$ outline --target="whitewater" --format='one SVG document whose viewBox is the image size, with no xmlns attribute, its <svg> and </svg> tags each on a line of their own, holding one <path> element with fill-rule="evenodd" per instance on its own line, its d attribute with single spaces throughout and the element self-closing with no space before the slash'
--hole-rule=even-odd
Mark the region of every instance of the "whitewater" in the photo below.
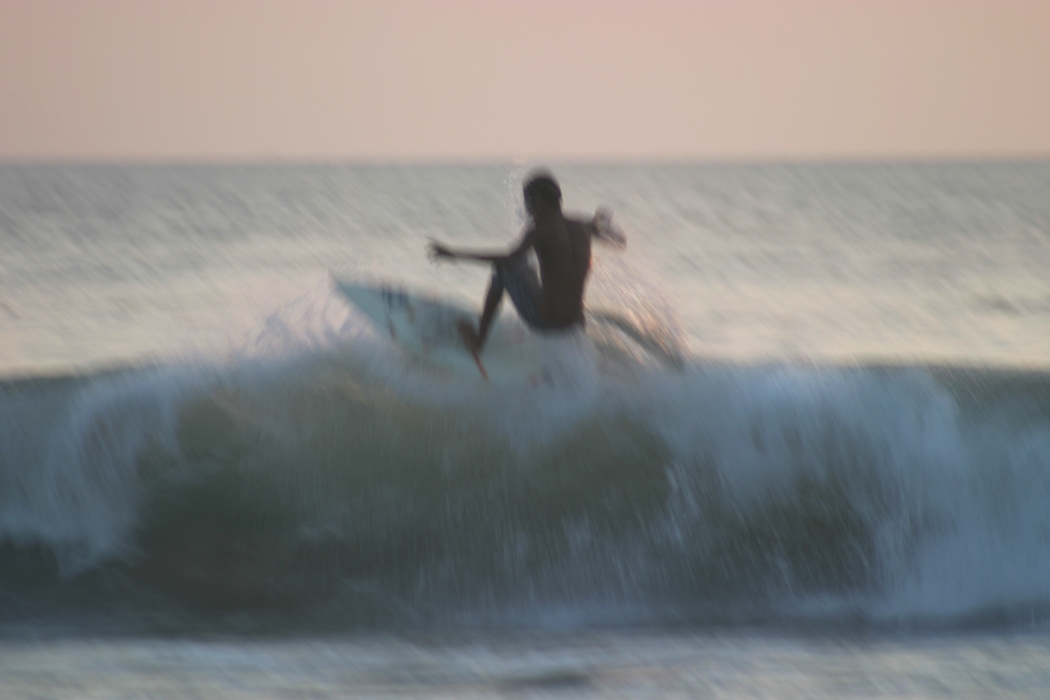
<svg viewBox="0 0 1050 700">
<path fill-rule="evenodd" d="M 0 698 L 28 692 L 179 695 L 190 676 L 200 696 L 312 686 L 317 694 L 505 695 L 681 692 L 749 697 L 785 688 L 795 695 L 844 697 L 868 692 L 1040 697 L 1048 686 L 1050 591 L 1050 251 L 1050 166 L 1039 164 L 555 166 L 570 211 L 608 206 L 629 239 L 625 253 L 596 248 L 586 334 L 537 340 L 550 374 L 546 382 L 507 388 L 438 372 L 397 349 L 334 290 L 331 277 L 391 281 L 478 307 L 485 269 L 429 263 L 426 239 L 497 248 L 511 243 L 524 223 L 519 193 L 526 166 L 1 166 L 0 176 L 0 575 Z M 52 669 L 78 668 L 85 686 Z M 600 321 L 615 312 L 630 332 Z"/>
</svg>

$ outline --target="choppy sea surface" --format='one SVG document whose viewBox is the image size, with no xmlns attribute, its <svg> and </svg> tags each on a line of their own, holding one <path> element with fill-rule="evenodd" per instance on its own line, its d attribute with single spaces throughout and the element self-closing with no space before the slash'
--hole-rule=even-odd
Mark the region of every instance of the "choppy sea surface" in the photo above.
<svg viewBox="0 0 1050 700">
<path fill-rule="evenodd" d="M 625 252 L 596 246 L 586 335 L 535 341 L 551 369 L 546 382 L 506 386 L 441 372 L 401 351 L 334 291 L 333 277 L 392 283 L 478 307 L 488 275 L 482 266 L 433 264 L 424 255 L 428 238 L 477 247 L 507 247 L 522 230 L 521 166 L 0 166 L 0 697 L 257 697 L 432 696 L 455 697 L 1047 697 L 1050 686 L 1050 163 L 953 164 L 553 166 L 571 211 L 608 207 L 629 240 Z"/>
</svg>

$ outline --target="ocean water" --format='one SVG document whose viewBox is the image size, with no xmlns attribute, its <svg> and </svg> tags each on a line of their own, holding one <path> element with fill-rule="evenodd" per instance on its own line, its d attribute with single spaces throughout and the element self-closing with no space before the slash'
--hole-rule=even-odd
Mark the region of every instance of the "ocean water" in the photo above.
<svg viewBox="0 0 1050 700">
<path fill-rule="evenodd" d="M 629 240 L 625 252 L 596 246 L 586 335 L 536 341 L 552 371 L 541 385 L 501 386 L 441 373 L 401 352 L 334 292 L 332 277 L 386 281 L 478 306 L 487 280 L 483 266 L 432 264 L 425 256 L 427 238 L 480 247 L 505 247 L 524 225 L 519 192 L 525 166 L 0 166 L 0 697 L 605 696 L 630 697 L 1046 697 L 1050 689 L 1050 224 L 1050 163 L 555 166 L 570 211 L 609 207 Z"/>
</svg>

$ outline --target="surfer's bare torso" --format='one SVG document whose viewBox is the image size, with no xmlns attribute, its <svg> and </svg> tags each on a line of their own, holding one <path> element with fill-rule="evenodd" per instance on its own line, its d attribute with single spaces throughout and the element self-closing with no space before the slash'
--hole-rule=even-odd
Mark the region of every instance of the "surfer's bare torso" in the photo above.
<svg viewBox="0 0 1050 700">
<path fill-rule="evenodd" d="M 491 263 L 494 271 L 476 331 L 470 323 L 461 324 L 460 330 L 468 347 L 477 354 L 481 349 L 504 292 L 510 295 L 522 319 L 531 327 L 540 331 L 560 330 L 584 324 L 584 291 L 591 264 L 591 237 L 610 238 L 608 225 L 609 215 L 601 210 L 589 221 L 563 215 L 561 208 L 561 191 L 553 177 L 543 172 L 531 178 L 524 186 L 524 200 L 532 222 L 516 247 L 506 253 L 455 250 L 436 242 L 431 242 L 430 253 L 434 259 L 462 259 Z M 524 258 L 530 250 L 535 251 L 539 264 L 539 281 Z M 621 246 L 624 241 L 613 236 L 612 241 Z"/>
<path fill-rule="evenodd" d="M 550 329 L 565 328 L 583 321 L 583 305 L 585 284 L 591 265 L 591 242 L 592 228 L 590 223 L 558 214 L 535 223 L 525 234 L 519 247 L 513 255 L 525 255 L 530 248 L 535 251 L 539 265 L 541 287 L 539 295 L 539 311 Z"/>
</svg>

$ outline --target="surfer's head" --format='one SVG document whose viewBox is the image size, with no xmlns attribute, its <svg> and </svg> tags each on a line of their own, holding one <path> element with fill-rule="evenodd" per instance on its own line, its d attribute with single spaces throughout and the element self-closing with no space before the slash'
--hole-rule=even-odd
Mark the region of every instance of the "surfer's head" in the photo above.
<svg viewBox="0 0 1050 700">
<path fill-rule="evenodd" d="M 543 169 L 532 173 L 523 186 L 523 191 L 526 207 L 531 214 L 535 214 L 539 210 L 544 209 L 560 211 L 562 198 L 560 187 L 552 175 Z"/>
</svg>

